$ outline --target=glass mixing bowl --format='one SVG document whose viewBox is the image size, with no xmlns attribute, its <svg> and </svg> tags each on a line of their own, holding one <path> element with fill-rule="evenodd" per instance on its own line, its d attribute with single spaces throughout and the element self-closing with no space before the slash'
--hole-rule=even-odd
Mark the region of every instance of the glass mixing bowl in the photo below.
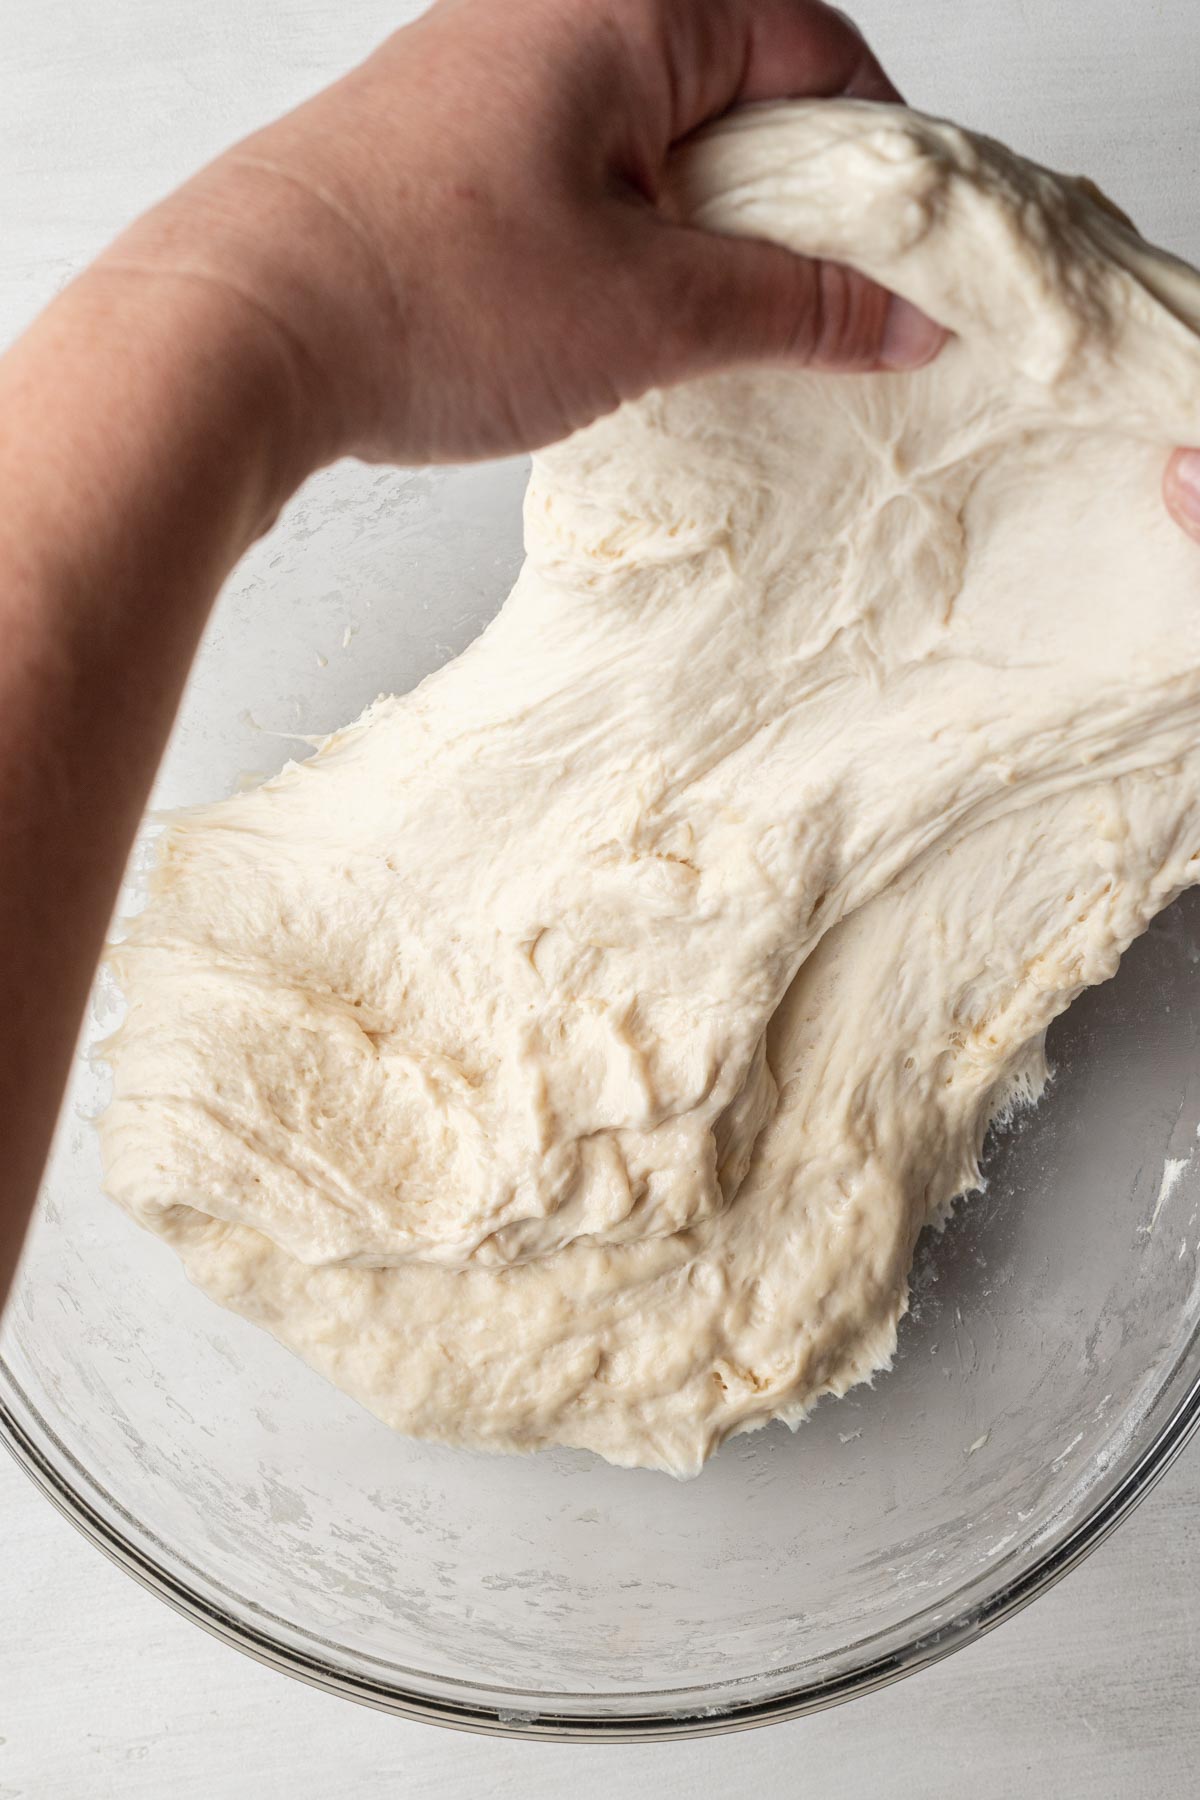
<svg viewBox="0 0 1200 1800">
<path fill-rule="evenodd" d="M 103 1074 L 81 1060 L 18 1288 L 0 1342 L 0 1425 L 12 1449 L 65 1512 L 129 1571 L 208 1629 L 275 1666 L 339 1693 L 420 1718 L 530 1736 L 663 1737 L 715 1731 L 791 1715 L 867 1690 L 973 1639 L 1067 1570 L 1123 1516 L 1180 1448 L 1200 1415 L 1200 1143 L 1200 891 L 1174 906 L 1129 953 L 1115 981 L 1085 996 L 1051 1035 L 1055 1082 L 1038 1110 L 991 1143 L 986 1191 L 961 1203 L 944 1234 L 923 1239 L 894 1370 L 839 1403 L 825 1402 L 795 1436 L 778 1426 L 735 1441 L 690 1485 L 566 1452 L 498 1459 L 399 1439 L 260 1332 L 192 1290 L 172 1254 L 103 1199 L 91 1116 L 103 1099 Z M 378 691 L 404 689 L 471 639 L 504 595 L 520 559 L 521 464 L 413 474 L 340 466 L 315 481 L 242 568 L 215 616 L 158 789 L 160 805 L 206 800 L 279 766 L 292 733 L 320 734 L 351 719 Z M 100 1035 L 109 1001 L 100 993 L 89 1030 Z"/>
</svg>

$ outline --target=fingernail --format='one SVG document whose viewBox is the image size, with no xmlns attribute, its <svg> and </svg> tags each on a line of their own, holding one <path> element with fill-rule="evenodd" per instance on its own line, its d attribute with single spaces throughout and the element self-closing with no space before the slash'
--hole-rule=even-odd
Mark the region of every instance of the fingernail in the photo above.
<svg viewBox="0 0 1200 1800">
<path fill-rule="evenodd" d="M 1200 450 L 1185 450 L 1176 454 L 1172 461 L 1170 475 L 1171 495 L 1183 520 L 1193 532 L 1200 532 Z"/>
<path fill-rule="evenodd" d="M 929 363 L 939 351 L 947 335 L 944 329 L 908 301 L 898 296 L 892 296 L 884 324 L 879 359 L 882 368 L 894 371 L 918 369 Z"/>
</svg>

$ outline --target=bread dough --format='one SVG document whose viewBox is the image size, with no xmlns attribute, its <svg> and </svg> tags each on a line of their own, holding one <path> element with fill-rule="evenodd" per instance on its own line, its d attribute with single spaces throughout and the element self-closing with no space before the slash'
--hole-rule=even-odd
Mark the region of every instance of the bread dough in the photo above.
<svg viewBox="0 0 1200 1800">
<path fill-rule="evenodd" d="M 526 501 L 527 562 L 505 607 L 476 645 L 405 698 L 389 698 L 259 789 L 174 820 L 147 903 L 111 956 L 129 1011 L 109 1050 L 115 1093 L 101 1126 L 109 1192 L 170 1243 L 204 1290 L 263 1325 L 398 1430 L 494 1450 L 584 1445 L 614 1462 L 691 1474 L 728 1435 L 804 1413 L 890 1361 L 916 1234 L 974 1181 L 983 1128 L 1008 1095 L 1037 1088 L 1044 1028 L 1200 870 L 1200 554 L 1165 516 L 1159 489 L 1167 445 L 1200 440 L 1200 277 L 1142 242 L 1083 185 L 1042 171 L 993 143 L 896 108 L 824 101 L 748 109 L 696 140 L 675 164 L 675 200 L 696 223 L 852 263 L 922 306 L 958 334 L 931 368 L 911 375 L 825 377 L 779 367 L 726 374 L 646 397 L 537 458 Z"/>
</svg>

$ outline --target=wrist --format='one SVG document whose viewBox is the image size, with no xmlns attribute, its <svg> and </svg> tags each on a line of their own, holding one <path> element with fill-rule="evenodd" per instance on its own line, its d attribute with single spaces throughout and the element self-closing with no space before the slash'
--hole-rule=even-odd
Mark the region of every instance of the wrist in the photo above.
<svg viewBox="0 0 1200 1800">
<path fill-rule="evenodd" d="M 102 390 L 127 395 L 127 406 L 112 426 L 131 446 L 140 445 L 149 460 L 144 474 L 151 478 L 155 453 L 204 480 L 206 470 L 220 468 L 228 503 L 230 549 L 233 561 L 271 526 L 283 505 L 321 461 L 304 399 L 272 333 L 243 299 L 199 270 L 174 269 L 104 255 L 68 288 L 46 315 L 46 325 L 58 334 L 67 358 L 108 367 Z"/>
<path fill-rule="evenodd" d="M 390 365 L 396 352 L 395 305 L 385 270 L 361 230 L 324 184 L 299 172 L 285 142 L 281 160 L 271 137 L 276 127 L 226 154 L 131 227 L 101 258 L 97 269 L 122 270 L 152 282 L 210 289 L 243 353 L 252 342 L 278 378 L 275 411 L 282 433 L 280 461 L 285 473 L 299 471 L 292 484 L 343 454 L 371 453 L 384 380 L 396 382 Z"/>
</svg>

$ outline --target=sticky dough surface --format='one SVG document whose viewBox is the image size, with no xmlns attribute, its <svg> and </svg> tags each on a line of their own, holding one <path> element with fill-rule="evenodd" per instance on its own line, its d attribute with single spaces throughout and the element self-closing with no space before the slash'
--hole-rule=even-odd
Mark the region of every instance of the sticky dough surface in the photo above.
<svg viewBox="0 0 1200 1800">
<path fill-rule="evenodd" d="M 958 334 L 931 368 L 911 376 L 821 377 L 779 368 L 727 374 L 646 398 L 537 458 L 526 502 L 527 562 L 502 613 L 469 651 L 404 698 L 389 698 L 259 789 L 175 820 L 148 901 L 112 957 L 129 1011 L 109 1050 L 116 1092 L 101 1125 L 109 1191 L 173 1246 L 203 1289 L 264 1326 L 398 1430 L 492 1449 L 587 1446 L 613 1461 L 692 1473 L 724 1438 L 843 1392 L 891 1359 L 916 1234 L 973 1180 L 984 1125 L 1013 1088 L 1037 1086 L 1044 1029 L 1083 986 L 1109 977 L 1123 948 L 1200 868 L 1200 554 L 1165 517 L 1159 488 L 1167 445 L 1200 441 L 1200 277 L 1146 246 L 1083 188 L 951 127 L 895 109 L 828 101 L 747 110 L 700 139 L 675 166 L 676 200 L 700 224 L 852 262 L 922 305 Z"/>
</svg>

